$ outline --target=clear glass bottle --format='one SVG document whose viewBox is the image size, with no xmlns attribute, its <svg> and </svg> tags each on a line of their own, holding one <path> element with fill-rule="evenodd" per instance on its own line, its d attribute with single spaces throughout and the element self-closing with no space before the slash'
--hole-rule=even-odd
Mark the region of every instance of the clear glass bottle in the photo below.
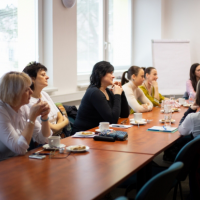
<svg viewBox="0 0 200 200">
<path fill-rule="evenodd" d="M 193 104 L 194 102 L 195 96 L 192 91 L 191 93 L 190 91 L 189 100 L 189 104 Z"/>
</svg>

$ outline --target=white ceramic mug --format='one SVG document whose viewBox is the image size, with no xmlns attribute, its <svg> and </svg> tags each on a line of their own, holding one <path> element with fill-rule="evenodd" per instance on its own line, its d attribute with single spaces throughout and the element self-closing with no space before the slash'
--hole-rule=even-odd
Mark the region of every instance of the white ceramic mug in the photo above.
<svg viewBox="0 0 200 200">
<path fill-rule="evenodd" d="M 183 98 L 179 98 L 179 104 L 184 105 L 185 103 L 185 99 Z"/>
<path fill-rule="evenodd" d="M 99 124 L 99 128 L 101 132 L 105 130 L 108 130 L 109 128 L 109 122 L 100 122 Z"/>
<path fill-rule="evenodd" d="M 49 136 L 48 139 L 49 145 L 51 148 L 56 147 L 60 147 L 60 136 Z"/>
<path fill-rule="evenodd" d="M 134 113 L 134 120 L 137 121 L 141 121 L 142 119 L 142 113 Z"/>
</svg>

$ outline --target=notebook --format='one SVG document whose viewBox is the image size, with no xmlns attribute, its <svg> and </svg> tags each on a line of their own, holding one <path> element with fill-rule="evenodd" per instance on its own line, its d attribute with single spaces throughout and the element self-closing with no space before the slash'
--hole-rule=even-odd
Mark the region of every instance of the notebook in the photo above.
<svg viewBox="0 0 200 200">
<path fill-rule="evenodd" d="M 178 128 L 176 127 L 172 127 L 158 126 L 154 126 L 148 129 L 150 131 L 154 131 L 169 132 L 176 132 Z"/>
</svg>

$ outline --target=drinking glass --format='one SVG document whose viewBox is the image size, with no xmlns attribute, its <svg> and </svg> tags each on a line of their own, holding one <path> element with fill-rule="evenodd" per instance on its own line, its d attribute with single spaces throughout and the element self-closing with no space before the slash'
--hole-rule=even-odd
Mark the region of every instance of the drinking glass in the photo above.
<svg viewBox="0 0 200 200">
<path fill-rule="evenodd" d="M 172 112 L 172 107 L 170 103 L 171 102 L 167 103 L 164 105 L 164 118 L 165 122 L 164 126 L 167 127 L 171 127 Z"/>
</svg>

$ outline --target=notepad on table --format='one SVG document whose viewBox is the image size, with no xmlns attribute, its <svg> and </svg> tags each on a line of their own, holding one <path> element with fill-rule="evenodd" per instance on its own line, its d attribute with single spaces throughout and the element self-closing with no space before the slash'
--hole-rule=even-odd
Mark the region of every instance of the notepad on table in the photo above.
<svg viewBox="0 0 200 200">
<path fill-rule="evenodd" d="M 177 127 L 170 127 L 158 126 L 154 126 L 148 129 L 150 131 L 155 131 L 168 132 L 173 132 L 177 131 Z"/>
</svg>

